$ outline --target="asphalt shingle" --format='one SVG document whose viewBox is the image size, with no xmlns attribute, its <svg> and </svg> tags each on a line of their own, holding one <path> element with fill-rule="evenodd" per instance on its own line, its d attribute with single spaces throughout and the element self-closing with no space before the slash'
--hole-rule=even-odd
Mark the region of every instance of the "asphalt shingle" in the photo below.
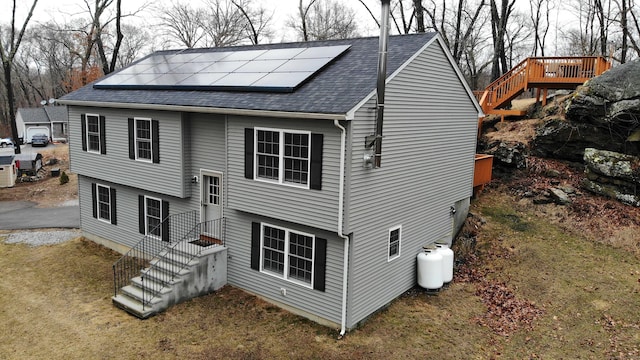
<svg viewBox="0 0 640 360">
<path fill-rule="evenodd" d="M 375 89 L 377 74 L 378 37 L 368 37 L 355 39 L 262 45 L 220 48 L 163 51 L 155 53 L 169 55 L 179 51 L 194 52 L 240 51 L 252 49 L 268 49 L 344 45 L 351 45 L 350 49 L 292 93 L 224 91 L 134 90 L 110 89 L 96 89 L 90 84 L 63 97 L 62 100 L 95 102 L 190 106 L 238 109 L 312 113 L 343 114 L 350 110 Z M 388 47 L 387 75 L 393 73 L 434 37 L 435 33 L 390 36 Z"/>
</svg>

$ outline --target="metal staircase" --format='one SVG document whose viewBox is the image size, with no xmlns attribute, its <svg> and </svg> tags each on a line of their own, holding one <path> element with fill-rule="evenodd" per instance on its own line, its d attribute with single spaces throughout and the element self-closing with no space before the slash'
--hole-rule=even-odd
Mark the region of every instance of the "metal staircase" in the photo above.
<svg viewBox="0 0 640 360">
<path fill-rule="evenodd" d="M 169 216 L 160 225 L 170 231 L 167 242 L 155 236 L 146 236 L 135 246 L 113 265 L 114 281 L 114 295 L 112 299 L 114 305 L 142 319 L 146 318 L 165 310 L 171 306 L 194 297 L 206 294 L 216 290 L 226 283 L 226 250 L 224 246 L 225 222 L 224 218 L 198 223 L 196 221 L 198 215 L 196 211 Z"/>
</svg>

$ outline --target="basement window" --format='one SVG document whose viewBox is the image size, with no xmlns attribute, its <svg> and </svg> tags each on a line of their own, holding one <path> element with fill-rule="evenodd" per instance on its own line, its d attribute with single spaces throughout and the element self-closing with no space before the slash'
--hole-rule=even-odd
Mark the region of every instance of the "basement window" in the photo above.
<svg viewBox="0 0 640 360">
<path fill-rule="evenodd" d="M 396 227 L 389 229 L 388 242 L 388 261 L 392 261 L 400 256 L 401 240 L 401 229 L 402 229 L 401 225 Z"/>
</svg>

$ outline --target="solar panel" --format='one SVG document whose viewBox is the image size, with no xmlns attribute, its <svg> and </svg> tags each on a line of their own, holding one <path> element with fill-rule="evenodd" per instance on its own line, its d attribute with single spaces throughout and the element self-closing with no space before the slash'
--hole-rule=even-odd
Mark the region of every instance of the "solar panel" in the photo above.
<svg viewBox="0 0 640 360">
<path fill-rule="evenodd" d="M 293 91 L 346 51 L 351 45 L 314 47 L 227 51 L 196 51 L 173 53 L 154 54 L 94 84 L 95 89 L 163 89 L 186 90 L 212 90 L 265 91 L 288 92 Z"/>
</svg>

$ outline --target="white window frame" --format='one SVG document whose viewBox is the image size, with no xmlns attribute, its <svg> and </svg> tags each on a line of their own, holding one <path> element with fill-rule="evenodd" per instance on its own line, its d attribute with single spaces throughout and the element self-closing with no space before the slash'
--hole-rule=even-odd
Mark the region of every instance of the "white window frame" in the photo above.
<svg viewBox="0 0 640 360">
<path fill-rule="evenodd" d="M 100 114 L 85 114 L 85 128 L 86 132 L 82 135 L 85 136 L 86 141 L 87 149 L 86 151 L 92 153 L 101 154 L 101 150 L 102 136 L 105 134 L 101 134 L 100 129 Z M 91 149 L 91 143 L 89 137 L 90 132 L 89 127 L 89 117 L 95 117 L 97 121 L 97 125 L 98 129 L 97 133 L 91 133 L 93 134 L 97 134 L 98 138 L 98 146 L 97 150 Z"/>
<path fill-rule="evenodd" d="M 111 224 L 112 222 L 111 215 L 112 217 L 112 208 L 111 189 L 109 186 L 96 183 L 96 196 L 95 202 L 96 200 L 97 218 L 98 220 Z M 104 219 L 106 218 L 101 217 L 101 210 L 100 203 L 101 205 L 100 196 L 100 188 L 106 189 L 109 196 L 108 206 L 109 208 L 109 219 Z"/>
<path fill-rule="evenodd" d="M 301 188 L 306 189 L 310 189 L 311 175 L 311 162 L 312 140 L 311 131 L 272 128 L 256 127 L 254 130 L 254 152 L 253 156 L 254 162 L 254 180 Z M 307 179 L 306 184 L 304 184 L 285 181 L 285 158 L 284 154 L 285 146 L 285 133 L 294 134 L 300 134 L 308 136 L 308 151 L 306 160 L 307 162 Z M 258 153 L 258 131 L 266 131 L 279 133 L 278 172 L 278 179 L 271 179 L 259 177 L 258 166 L 259 168 Z"/>
<path fill-rule="evenodd" d="M 388 262 L 400 257 L 401 253 L 402 233 L 402 225 L 399 225 L 388 229 L 388 242 L 387 244 Z M 392 232 L 395 232 L 393 231 L 398 231 L 398 235 L 397 244 L 398 247 L 397 254 L 392 255 L 391 253 L 392 239 Z"/>
<path fill-rule="evenodd" d="M 153 163 L 153 135 L 154 137 L 153 130 L 153 123 L 151 118 L 134 117 L 134 134 L 135 156 L 135 160 L 144 162 Z M 149 139 L 143 138 L 138 138 L 138 121 L 143 121 L 148 122 L 149 126 Z M 149 142 L 149 158 L 139 157 L 139 141 Z"/>
<path fill-rule="evenodd" d="M 314 288 L 315 264 L 316 238 L 315 235 L 274 225 L 267 223 L 261 223 L 260 230 L 260 272 L 312 289 Z M 290 252 L 289 254 L 290 236 L 291 232 L 292 233 L 308 237 L 311 237 L 312 241 L 311 274 L 311 278 L 309 283 L 297 279 L 289 276 L 289 262 Z M 264 231 L 265 227 L 273 228 L 285 231 L 284 261 L 282 274 L 277 273 L 264 269 Z"/>
<path fill-rule="evenodd" d="M 159 224 L 161 224 L 163 220 L 162 217 L 163 212 L 163 208 L 162 199 L 144 195 L 144 211 L 145 231 L 145 235 L 159 239 L 162 239 L 162 226 L 160 226 L 160 235 L 151 234 L 149 231 L 149 227 L 148 200 L 153 200 L 159 202 Z"/>
</svg>

